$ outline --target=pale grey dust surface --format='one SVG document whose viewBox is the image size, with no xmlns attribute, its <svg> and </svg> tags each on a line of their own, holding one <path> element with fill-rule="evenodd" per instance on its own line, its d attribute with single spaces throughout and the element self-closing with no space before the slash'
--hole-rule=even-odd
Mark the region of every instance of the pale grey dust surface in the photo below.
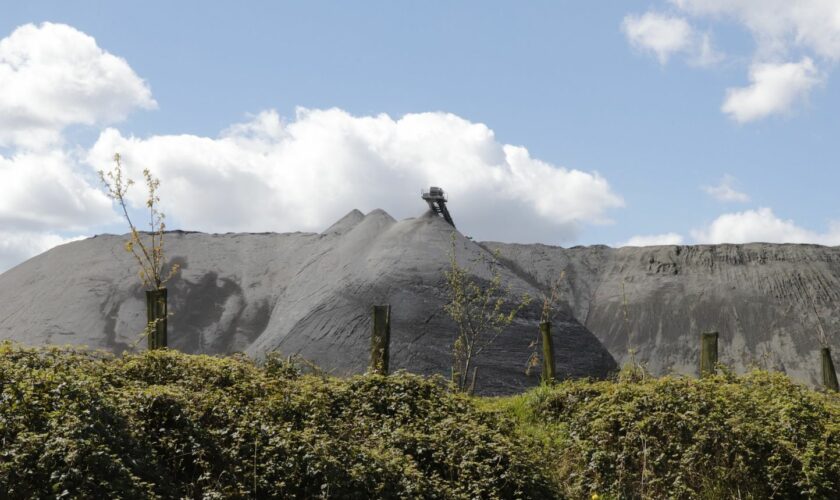
<svg viewBox="0 0 840 500">
<path fill-rule="evenodd" d="M 368 364 L 372 304 L 392 304 L 391 368 L 449 376 L 455 328 L 442 309 L 446 299 L 444 280 L 453 229 L 439 217 L 430 214 L 398 222 L 380 209 L 366 215 L 354 210 L 321 234 L 213 234 L 174 232 L 166 234 L 166 252 L 171 262 L 180 263 L 182 272 L 168 284 L 170 303 L 170 346 L 189 353 L 227 353 L 241 350 L 259 359 L 269 351 L 300 355 L 338 375 L 362 372 Z M 0 337 L 28 344 L 80 344 L 116 351 L 144 349 L 141 333 L 145 322 L 144 294 L 131 255 L 124 251 L 125 236 L 107 235 L 59 246 L 0 275 Z M 478 390 L 483 393 L 511 393 L 538 382 L 539 372 L 524 374 L 538 329 L 539 305 L 536 300 L 478 361 Z M 604 376 L 616 368 L 615 361 L 592 334 L 569 315 L 561 312 L 555 321 L 558 371 L 565 376 Z M 458 259 L 479 280 L 491 277 L 483 261 L 491 257 L 486 249 L 455 232 Z M 516 296 L 540 294 L 539 290 L 503 265 L 503 278 Z"/>
<path fill-rule="evenodd" d="M 754 364 L 785 371 L 802 382 L 817 383 L 819 342 L 812 298 L 830 336 L 837 328 L 840 272 L 840 248 L 809 245 L 777 245 L 769 244 L 608 248 L 604 246 L 564 248 L 547 246 L 473 242 L 456 232 L 457 257 L 479 279 L 491 276 L 483 262 L 498 248 L 503 278 L 517 296 L 528 294 L 537 299 L 478 362 L 480 393 L 509 393 L 537 383 L 538 371 L 526 377 L 524 370 L 536 336 L 542 296 L 559 277 L 561 302 L 553 319 L 558 373 L 570 377 L 603 377 L 628 360 L 630 350 L 655 373 L 696 373 L 700 332 L 712 328 L 721 332 L 721 361 L 741 371 Z M 443 273 L 448 264 L 452 228 L 433 214 L 398 222 L 379 209 L 366 215 L 354 210 L 322 233 L 210 234 L 182 232 L 166 233 L 167 255 L 183 269 L 170 284 L 170 346 L 189 353 L 226 353 L 242 351 L 258 358 L 271 351 L 298 354 L 339 375 L 362 372 L 368 364 L 371 305 L 389 303 L 392 307 L 392 368 L 448 376 L 455 328 L 442 309 L 446 296 Z M 56 247 L 0 275 L 0 337 L 28 344 L 81 344 L 116 351 L 144 349 L 145 300 L 133 259 L 122 249 L 126 236 L 105 235 Z M 836 346 L 840 338 L 832 335 L 829 340 Z"/>
<path fill-rule="evenodd" d="M 486 243 L 486 247 L 499 249 L 510 266 L 541 287 L 547 287 L 552 278 L 564 273 L 561 285 L 565 302 L 575 317 L 596 335 L 620 364 L 630 361 L 630 350 L 656 374 L 697 374 L 700 333 L 708 329 L 720 332 L 720 361 L 740 372 L 757 367 L 784 371 L 797 380 L 815 385 L 820 381 L 818 315 L 835 353 L 840 349 L 840 336 L 836 334 L 840 319 L 840 247 L 797 244 L 772 244 L 768 243 L 610 248 L 603 246 L 564 248 L 546 246 Z"/>
</svg>

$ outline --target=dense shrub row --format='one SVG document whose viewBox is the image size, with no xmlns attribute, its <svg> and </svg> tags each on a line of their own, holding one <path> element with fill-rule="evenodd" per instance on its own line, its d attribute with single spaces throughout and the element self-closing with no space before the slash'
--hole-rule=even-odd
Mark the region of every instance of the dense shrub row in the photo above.
<svg viewBox="0 0 840 500">
<path fill-rule="evenodd" d="M 451 394 L 440 381 L 405 374 L 357 377 L 343 380 L 301 374 L 288 364 L 272 360 L 260 368 L 243 358 L 216 358 L 184 355 L 168 350 L 116 358 L 78 351 L 26 349 L 0 343 L 0 491 L 11 497 L 153 498 L 320 497 L 345 498 L 547 498 L 557 495 L 535 462 L 533 449 L 515 440 L 512 423 L 476 409 L 467 397 Z"/>
<path fill-rule="evenodd" d="M 840 397 L 835 393 L 823 394 L 793 383 L 783 374 L 758 371 L 740 377 L 724 372 L 705 379 L 628 377 L 603 382 L 569 381 L 495 403 L 518 416 L 522 432 L 539 437 L 548 454 L 550 471 L 569 497 L 582 498 L 595 494 L 607 498 L 840 498 Z"/>
<path fill-rule="evenodd" d="M 840 498 L 840 395 L 816 392 L 795 384 L 783 375 L 757 371 L 742 377 L 724 373 L 706 379 L 622 377 L 612 381 L 569 381 L 509 398 L 472 398 L 452 393 L 442 381 L 403 374 L 340 379 L 301 373 L 295 366 L 273 357 L 261 367 L 242 357 L 215 358 L 165 351 L 119 357 L 82 351 L 30 349 L 0 343 L 0 497 L 163 498 L 320 498 L 589 498 L 595 494 L 603 498 Z"/>
</svg>

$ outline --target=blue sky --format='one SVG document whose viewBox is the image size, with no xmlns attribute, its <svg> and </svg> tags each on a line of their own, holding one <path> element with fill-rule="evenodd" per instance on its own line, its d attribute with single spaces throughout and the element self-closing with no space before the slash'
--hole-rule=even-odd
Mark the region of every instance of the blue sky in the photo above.
<svg viewBox="0 0 840 500">
<path fill-rule="evenodd" d="M 840 181 L 838 126 L 840 95 L 835 68 L 840 55 L 840 7 L 819 1 L 677 0 L 636 2 L 202 2 L 6 2 L 0 15 L 0 39 L 6 40 L 30 22 L 33 29 L 0 55 L 0 81 L 6 88 L 0 109 L 24 109 L 25 119 L 0 121 L 0 194 L 14 189 L 13 199 L 44 197 L 38 202 L 0 203 L 0 270 L 69 238 L 125 229 L 96 196 L 95 169 L 105 168 L 113 149 L 121 149 L 136 170 L 146 165 L 161 177 L 170 227 L 205 230 L 318 230 L 353 208 L 382 208 L 398 217 L 418 215 L 424 208 L 417 194 L 424 181 L 438 182 L 450 192 L 452 213 L 463 232 L 484 239 L 562 244 L 787 241 L 840 244 L 840 211 L 834 202 Z M 59 76 L 47 99 L 36 92 L 9 93 L 8 89 L 29 88 L 12 59 L 40 57 L 36 46 L 59 31 L 43 29 L 45 22 L 67 27 L 64 45 L 87 35 L 103 53 L 121 58 L 132 74 L 92 84 L 90 109 L 78 111 L 73 91 L 61 93 Z M 40 187 L 31 177 L 46 179 L 60 171 L 76 177 L 58 188 Z M 202 205 L 202 199 L 233 193 L 228 207 Z M 36 115 L 48 139 L 34 141 L 30 121 Z M 411 135 L 452 138 L 437 150 L 439 138 L 417 145 Z M 61 219 L 69 195 L 79 216 Z M 56 170 L 35 174 L 50 153 Z M 256 146 L 250 134 L 271 135 Z M 527 158 L 508 147 L 527 148 Z M 292 200 L 285 189 L 301 190 Z"/>
</svg>

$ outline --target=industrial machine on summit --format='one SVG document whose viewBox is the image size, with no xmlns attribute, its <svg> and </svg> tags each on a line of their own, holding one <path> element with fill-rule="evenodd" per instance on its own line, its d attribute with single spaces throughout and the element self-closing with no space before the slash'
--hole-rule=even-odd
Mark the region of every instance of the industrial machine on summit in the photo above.
<svg viewBox="0 0 840 500">
<path fill-rule="evenodd" d="M 430 187 L 428 192 L 421 191 L 421 198 L 426 201 L 433 212 L 438 215 L 442 216 L 454 229 L 455 225 L 446 205 L 448 199 L 442 188 L 433 186 Z"/>
</svg>

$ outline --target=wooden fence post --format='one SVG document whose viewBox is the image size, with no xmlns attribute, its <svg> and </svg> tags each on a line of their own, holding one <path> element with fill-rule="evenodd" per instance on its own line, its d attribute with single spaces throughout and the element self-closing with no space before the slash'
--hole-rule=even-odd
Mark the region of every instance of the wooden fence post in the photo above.
<svg viewBox="0 0 840 500">
<path fill-rule="evenodd" d="M 828 390 L 832 390 L 836 392 L 840 391 L 840 387 L 838 387 L 838 381 L 836 372 L 832 361 L 830 348 L 826 347 L 821 348 L 822 366 L 822 374 L 823 386 Z"/>
<path fill-rule="evenodd" d="M 389 367 L 390 318 L 390 305 L 373 305 L 373 314 L 371 344 L 371 355 L 369 371 L 376 374 L 387 375 Z"/>
<path fill-rule="evenodd" d="M 152 350 L 167 347 L 168 342 L 167 327 L 168 308 L 167 305 L 167 289 L 164 288 L 146 291 L 147 313 L 147 335 L 148 349 Z"/>
<path fill-rule="evenodd" d="M 716 370 L 715 367 L 718 361 L 718 332 L 706 332 L 701 334 L 700 376 L 714 375 Z"/>
<path fill-rule="evenodd" d="M 540 329 L 542 340 L 542 382 L 548 384 L 555 383 L 555 363 L 553 345 L 551 334 L 551 322 L 545 321 L 540 323 Z"/>
</svg>

